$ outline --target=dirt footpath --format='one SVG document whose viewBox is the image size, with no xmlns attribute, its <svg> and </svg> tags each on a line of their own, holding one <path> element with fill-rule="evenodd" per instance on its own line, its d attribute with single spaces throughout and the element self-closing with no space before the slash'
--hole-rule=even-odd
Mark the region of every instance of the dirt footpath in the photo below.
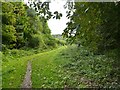
<svg viewBox="0 0 120 90">
<path fill-rule="evenodd" d="M 31 61 L 28 61 L 26 74 L 22 84 L 21 88 L 25 89 L 26 88 L 32 88 L 31 75 L 32 70 L 31 65 Z"/>
</svg>

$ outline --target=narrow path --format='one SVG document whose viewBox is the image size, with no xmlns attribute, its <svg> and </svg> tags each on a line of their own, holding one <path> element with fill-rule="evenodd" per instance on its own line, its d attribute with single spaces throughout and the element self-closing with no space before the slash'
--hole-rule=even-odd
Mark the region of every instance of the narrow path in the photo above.
<svg viewBox="0 0 120 90">
<path fill-rule="evenodd" d="M 28 61 L 26 74 L 22 84 L 21 88 L 32 88 L 31 75 L 31 70 L 32 72 L 31 65 L 31 61 Z"/>
</svg>

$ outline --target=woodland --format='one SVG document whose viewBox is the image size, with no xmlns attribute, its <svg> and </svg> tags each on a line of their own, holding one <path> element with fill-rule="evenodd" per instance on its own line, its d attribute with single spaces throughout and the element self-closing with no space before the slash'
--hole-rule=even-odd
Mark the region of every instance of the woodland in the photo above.
<svg viewBox="0 0 120 90">
<path fill-rule="evenodd" d="M 97 89 L 104 88 L 110 88 L 108 89 L 114 88 L 115 90 L 119 90 L 120 86 L 120 27 L 119 29 L 120 23 L 120 1 L 112 2 L 67 2 L 64 6 L 65 10 L 67 7 L 67 14 L 66 18 L 70 21 L 66 23 L 67 27 L 63 31 L 62 35 L 52 35 L 47 21 L 52 18 L 55 19 L 61 19 L 62 15 L 63 14 L 56 11 L 53 14 L 50 10 L 49 5 L 50 2 L 41 2 L 40 0 L 30 1 L 28 6 L 23 2 L 8 2 L 0 1 L 1 5 L 1 11 L 0 15 L 2 23 L 1 24 L 1 28 L 0 32 L 2 36 L 0 46 L 2 49 L 0 52 L 0 56 L 2 59 L 1 64 L 2 62 L 2 68 L 0 74 L 1 77 L 0 82 L 2 82 L 1 88 L 22 88 L 22 85 L 24 86 L 23 88 L 27 88 L 22 84 L 24 80 L 25 74 L 27 73 L 26 69 L 30 60 L 31 72 L 29 81 L 31 81 L 31 84 L 29 88 L 63 88 L 67 89 L 72 88 L 93 88 Z"/>
</svg>

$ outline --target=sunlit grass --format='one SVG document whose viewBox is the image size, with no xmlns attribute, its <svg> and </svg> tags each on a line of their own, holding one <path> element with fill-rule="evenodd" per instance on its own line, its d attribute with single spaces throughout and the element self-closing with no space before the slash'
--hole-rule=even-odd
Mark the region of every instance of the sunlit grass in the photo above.
<svg viewBox="0 0 120 90">
<path fill-rule="evenodd" d="M 2 81 L 3 88 L 19 88 L 21 85 L 24 78 L 25 72 L 26 72 L 26 68 L 28 60 L 31 60 L 32 66 L 32 72 L 31 76 L 32 80 L 32 87 L 35 88 L 64 88 L 66 86 L 71 88 L 74 87 L 74 88 L 76 87 L 80 88 L 85 87 L 85 85 L 81 83 L 78 82 L 80 81 L 76 79 L 79 78 L 78 75 L 74 75 L 76 74 L 69 70 L 68 70 L 62 66 L 69 64 L 70 63 L 71 63 L 70 59 L 66 57 L 64 57 L 63 52 L 64 51 L 66 50 L 67 46 L 63 46 L 63 47 L 46 52 L 36 54 L 30 55 L 32 56 L 27 56 L 20 58 L 16 58 L 16 60 L 13 56 L 13 61 L 11 58 L 7 58 L 9 59 L 8 61 L 4 61 L 2 67 L 3 70 L 2 71 L 3 80 Z"/>
<path fill-rule="evenodd" d="M 7 53 L 5 57 L 5 55 L 1 55 L 3 56 L 2 69 L 2 75 L 1 73 L 2 79 L 2 88 L 17 88 L 21 87 L 22 81 L 23 83 L 24 75 L 25 75 L 28 61 L 29 60 L 35 59 L 33 58 L 35 57 L 40 54 L 34 54 L 30 56 L 25 56 L 25 54 L 22 58 L 22 55 L 21 58 L 16 56 L 12 56 L 8 54 Z M 30 50 L 29 53 L 31 53 Z M 24 54 L 26 53 L 22 53 Z"/>
<path fill-rule="evenodd" d="M 58 76 L 61 77 L 63 76 L 61 75 L 57 75 L 59 74 L 55 72 L 62 72 L 59 67 L 60 67 L 60 64 L 59 63 L 55 63 L 52 61 L 56 58 L 56 54 L 60 51 L 66 47 L 61 47 L 63 48 L 60 48 L 47 52 L 36 54 L 30 55 L 32 56 L 27 56 L 19 58 L 14 57 L 7 55 L 9 56 L 3 56 L 4 59 L 8 59 L 2 62 L 2 88 L 16 88 L 21 87 L 22 82 L 24 78 L 25 72 L 26 74 L 26 69 L 28 60 L 31 60 L 32 62 L 32 75 L 33 73 L 32 77 L 33 87 L 35 86 L 36 87 L 40 87 L 42 86 L 43 88 L 45 84 L 44 84 L 46 81 L 47 85 L 47 86 L 51 86 L 52 87 L 57 86 L 58 81 L 60 81 L 60 77 L 59 79 Z M 40 82 L 41 84 L 40 86 L 39 82 L 39 81 L 37 77 L 42 74 L 41 81 L 43 82 Z M 50 79 L 49 80 L 48 82 L 47 79 L 47 75 L 48 75 Z M 56 84 L 54 84 L 54 80 L 55 82 L 56 80 Z M 63 83 L 61 82 L 61 86 L 64 86 L 62 85 Z M 60 85 L 59 83 L 58 87 Z M 37 70 L 37 74 L 36 72 Z M 52 80 L 53 82 L 51 82 Z"/>
<path fill-rule="evenodd" d="M 61 48 L 50 51 L 42 54 L 32 60 L 32 82 L 33 88 L 43 88 L 41 87 L 46 88 L 64 88 L 66 86 L 69 88 L 80 88 L 85 87 L 85 85 L 75 81 L 77 81 L 77 78 L 71 75 L 74 74 L 70 71 L 69 71 L 63 67 L 65 65 L 71 62 L 70 61 L 70 60 L 61 56 L 63 50 L 66 50 L 67 47 L 61 47 Z"/>
<path fill-rule="evenodd" d="M 5 88 L 16 88 L 20 87 L 21 84 L 25 73 L 26 71 L 27 60 L 23 59 L 18 59 L 20 60 L 15 60 L 17 61 L 13 60 L 7 62 L 3 62 L 2 65 L 2 87 Z"/>
<path fill-rule="evenodd" d="M 60 62 L 56 62 L 56 56 L 58 56 L 58 53 L 66 47 L 63 47 L 55 50 L 53 50 L 51 51 L 40 55 L 33 60 L 32 61 L 32 69 L 33 67 L 32 74 L 32 80 L 33 88 L 37 88 L 37 87 L 41 88 L 40 87 L 48 88 L 52 87 L 50 88 L 64 87 L 64 85 L 65 81 L 61 80 L 64 78 L 64 71 L 61 66 L 61 62 L 64 63 L 66 63 L 65 59 L 64 62 L 61 58 L 61 60 L 58 61 Z"/>
</svg>

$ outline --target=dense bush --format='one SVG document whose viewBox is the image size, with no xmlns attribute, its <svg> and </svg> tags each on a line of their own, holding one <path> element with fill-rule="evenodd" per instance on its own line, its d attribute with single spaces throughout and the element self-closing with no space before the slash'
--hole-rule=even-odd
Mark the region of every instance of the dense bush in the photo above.
<svg viewBox="0 0 120 90">
<path fill-rule="evenodd" d="M 37 35 L 33 35 L 31 39 L 30 38 L 28 45 L 30 46 L 28 47 L 35 48 L 41 47 L 45 44 L 44 43 L 41 36 L 36 34 Z"/>
<path fill-rule="evenodd" d="M 39 48 L 44 48 L 44 49 L 50 46 L 50 48 L 55 47 L 56 47 L 56 45 L 51 35 L 51 32 L 45 19 L 37 15 L 34 9 L 28 7 L 28 6 L 21 2 L 16 3 L 12 2 L 13 3 L 9 2 L 5 3 L 3 1 L 2 6 L 2 38 L 2 45 L 3 43 L 5 47 L 9 49 L 19 49 L 23 47 L 28 47 L 28 46 L 32 48 L 36 48 L 41 47 Z"/>
<path fill-rule="evenodd" d="M 16 39 L 15 32 L 16 34 L 15 27 L 11 25 L 3 25 L 2 30 L 2 40 L 3 38 L 2 42 L 3 44 L 7 44 L 5 45 L 9 47 L 7 48 L 13 48 L 14 44 L 12 43 L 16 42 Z"/>
<path fill-rule="evenodd" d="M 55 42 L 59 45 L 65 45 L 66 43 L 66 41 L 64 40 L 62 40 L 55 38 Z"/>
</svg>

